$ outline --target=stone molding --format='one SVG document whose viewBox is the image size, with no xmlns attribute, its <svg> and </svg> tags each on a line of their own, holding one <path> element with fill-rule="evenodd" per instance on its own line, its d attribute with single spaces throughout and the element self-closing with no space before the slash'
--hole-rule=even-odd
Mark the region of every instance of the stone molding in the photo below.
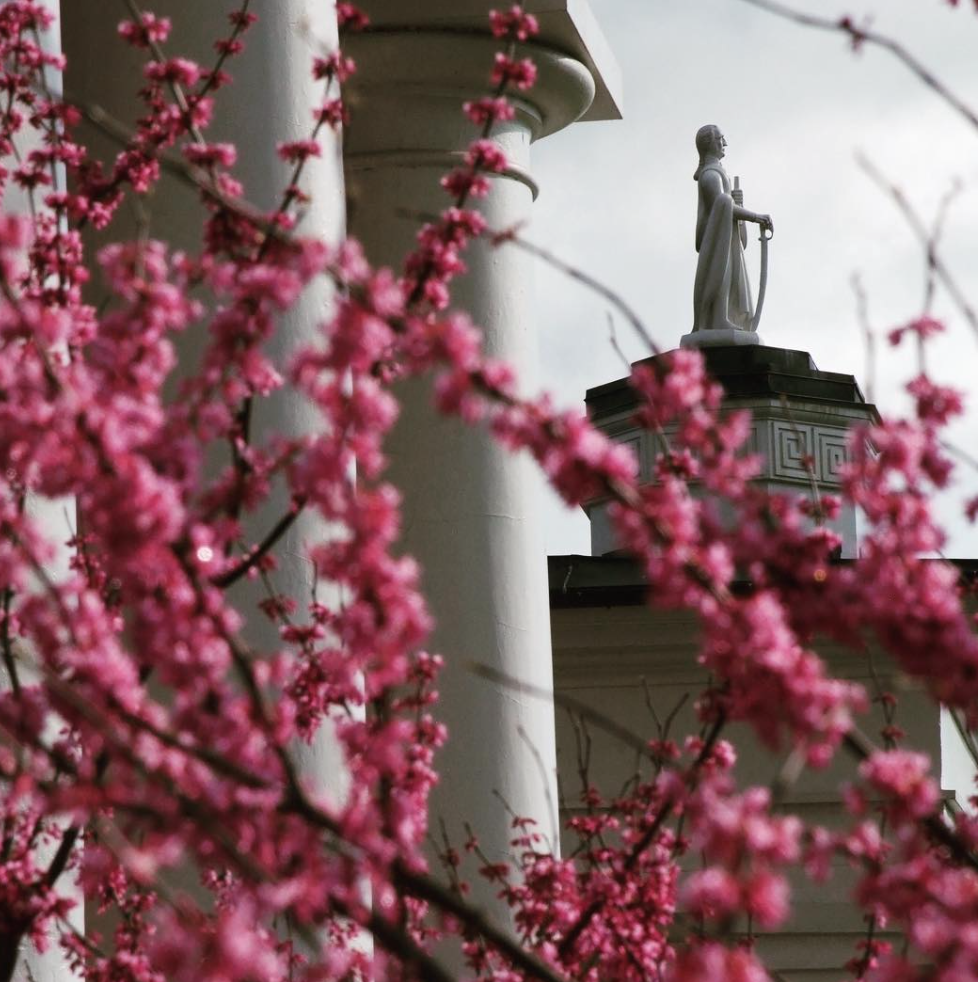
<svg viewBox="0 0 978 982">
<path fill-rule="evenodd" d="M 462 102 L 489 94 L 493 58 L 500 49 L 499 40 L 473 31 L 389 29 L 369 31 L 344 38 L 344 51 L 355 59 L 358 70 L 344 88 L 354 119 L 346 134 L 345 155 L 384 150 L 465 150 L 474 135 L 473 127 L 461 112 Z M 595 79 L 585 64 L 572 56 L 536 43 L 521 46 L 537 65 L 537 80 L 531 90 L 512 97 L 519 123 L 529 131 L 531 142 L 561 130 L 586 114 L 596 95 Z M 384 115 L 382 127 L 375 126 L 369 109 L 358 118 L 358 105 L 376 106 L 379 101 L 403 106 L 396 115 Z"/>
<path fill-rule="evenodd" d="M 443 152 L 418 150 L 392 150 L 373 153 L 347 153 L 346 158 L 346 166 L 348 173 L 389 168 L 432 168 L 442 175 L 461 164 L 466 154 L 460 151 Z M 524 168 L 508 165 L 500 176 L 514 180 L 525 185 L 530 191 L 534 201 L 539 197 L 539 185 L 531 173 Z"/>
<path fill-rule="evenodd" d="M 537 45 L 570 56 L 583 64 L 594 80 L 595 95 L 581 118 L 586 121 L 622 119 L 622 74 L 616 59 L 587 0 L 527 0 L 526 9 L 537 17 L 541 31 L 536 39 Z M 360 0 L 359 6 L 370 16 L 372 28 L 366 33 L 408 29 L 414 31 L 447 31 L 487 36 L 488 32 L 488 12 L 493 6 L 506 7 L 483 0 Z"/>
</svg>

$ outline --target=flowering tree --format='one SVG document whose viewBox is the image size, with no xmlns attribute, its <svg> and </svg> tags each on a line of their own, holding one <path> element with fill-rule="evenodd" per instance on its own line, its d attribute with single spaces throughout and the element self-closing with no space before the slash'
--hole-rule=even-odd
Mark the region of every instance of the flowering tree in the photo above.
<svg viewBox="0 0 978 982">
<path fill-rule="evenodd" d="M 398 272 L 371 268 L 354 241 L 333 248 L 296 230 L 302 174 L 322 132 L 347 120 L 337 88 L 356 68 L 340 51 L 312 60 L 324 97 L 308 138 L 278 148 L 295 171 L 274 212 L 256 210 L 233 175 L 235 147 L 206 140 L 207 128 L 254 17 L 242 2 L 210 68 L 165 53 L 169 22 L 138 9 L 119 34 L 146 55 L 142 117 L 107 171 L 90 161 L 80 137 L 83 113 L 47 89 L 45 70 L 63 65 L 39 43 L 49 15 L 32 0 L 0 5 L 2 185 L 19 185 L 31 202 L 28 216 L 0 219 L 0 648 L 7 686 L 0 698 L 0 981 L 12 978 L 22 938 L 43 948 L 52 932 L 90 982 L 152 982 L 453 977 L 443 953 L 456 946 L 473 974 L 505 981 L 765 979 L 750 940 L 730 935 L 737 916 L 775 927 L 788 915 L 787 869 L 823 878 L 834 855 L 852 862 L 870 929 L 851 966 L 856 976 L 961 978 L 978 976 L 978 820 L 942 817 L 927 758 L 901 748 L 892 716 L 878 749 L 857 728 L 870 696 L 831 675 L 810 646 L 816 630 L 860 651 L 870 634 L 970 731 L 978 725 L 978 646 L 953 567 L 916 558 L 941 547 L 927 499 L 952 473 L 940 432 L 962 400 L 922 373 L 909 384 L 917 413 L 855 434 L 843 493 L 872 523 L 858 561 L 834 564 L 835 537 L 820 524 L 839 502 L 766 496 L 751 483 L 757 461 L 742 452 L 748 420 L 720 413 L 721 392 L 694 351 L 677 351 L 633 372 L 643 426 L 675 433 L 653 485 L 639 485 L 634 459 L 575 414 L 519 395 L 511 371 L 483 356 L 479 328 L 449 306 L 466 243 L 488 231 L 473 204 L 507 164 L 489 134 L 514 111 L 506 93 L 533 85 L 535 68 L 517 49 L 537 28 L 519 5 L 490 19 L 501 50 L 487 73 L 487 96 L 465 105 L 475 138 L 463 163 L 443 179 L 448 204 Z M 404 376 L 428 376 L 440 410 L 488 429 L 509 448 L 530 453 L 568 504 L 607 495 L 619 537 L 643 565 L 652 604 L 696 613 L 711 682 L 697 702 L 702 729 L 684 739 L 638 739 L 648 765 L 641 780 L 613 801 L 586 787 L 584 815 L 569 822 L 581 845 L 569 859 L 551 854 L 528 820 L 516 823 L 517 867 L 483 866 L 514 914 L 512 935 L 468 904 L 458 853 L 445 849 L 445 876 L 429 870 L 423 850 L 435 751 L 446 738 L 435 708 L 439 657 L 424 650 L 429 624 L 414 562 L 397 556 L 398 492 L 385 481 L 384 440 L 398 413 L 390 383 Z M 738 720 L 813 768 L 845 753 L 854 759 L 847 826 L 833 832 L 774 811 L 768 789 L 736 787 L 726 726 Z M 86 226 L 111 233 L 121 204 L 152 189 L 164 166 L 177 169 L 199 188 L 201 234 L 197 250 L 178 254 L 156 240 L 114 241 L 94 258 L 112 299 L 96 310 L 82 292 L 94 269 L 81 238 Z M 277 366 L 262 353 L 281 316 L 313 281 L 327 277 L 338 296 L 318 342 Z M 308 551 L 322 590 L 305 599 L 277 588 L 275 546 L 302 512 L 318 513 L 332 532 Z M 350 786 L 341 803 L 314 792 L 296 763 L 296 743 L 312 739 L 328 717 L 343 753 Z M 302 395 L 322 416 L 317 435 L 255 438 L 252 406 L 284 386 Z M 250 577 L 265 590 L 258 606 L 281 638 L 273 650 L 256 649 L 242 628 L 248 614 L 230 588 Z M 177 399 L 163 389 L 175 370 L 174 339 L 194 323 L 208 326 L 200 364 L 182 366 Z M 35 499 L 73 498 L 78 516 L 70 542 L 35 518 Z M 292 504 L 253 542 L 243 523 L 282 484 Z M 104 931 L 82 934 L 71 927 L 72 873 L 87 906 L 107 914 Z M 885 920 L 907 933 L 907 951 L 893 954 L 873 933 Z M 893 333 L 923 343 L 942 325 L 923 315 Z M 691 847 L 703 852 L 705 867 L 684 875 L 679 861 Z M 338 2 L 341 29 L 362 29 L 363 15 Z M 60 579 L 46 565 L 67 548 L 71 571 Z M 194 888 L 174 886 L 173 872 L 194 870 Z M 738 521 L 719 521 L 720 498 Z M 693 498 L 692 479 L 714 496 Z"/>
</svg>

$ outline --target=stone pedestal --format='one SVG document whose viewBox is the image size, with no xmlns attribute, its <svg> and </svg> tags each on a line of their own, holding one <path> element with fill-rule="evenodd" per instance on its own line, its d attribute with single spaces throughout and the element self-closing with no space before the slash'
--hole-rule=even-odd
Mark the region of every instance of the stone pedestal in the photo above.
<svg viewBox="0 0 978 982">
<path fill-rule="evenodd" d="M 430 381 L 401 385 L 402 415 L 388 445 L 392 462 L 390 476 L 404 494 L 403 548 L 422 562 L 424 587 L 437 623 L 432 648 L 446 655 L 438 714 L 450 728 L 449 743 L 437 760 L 441 780 L 432 797 L 431 820 L 435 834 L 442 819 L 454 844 L 464 842 L 466 821 L 477 830 L 483 850 L 494 860 L 507 857 L 512 834 L 509 811 L 536 819 L 548 838 L 555 830 L 556 793 L 553 707 L 548 701 L 474 676 L 470 667 L 476 662 L 547 691 L 552 683 L 545 559 L 534 466 L 504 450 L 487 433 L 441 417 L 433 408 Z M 501 43 L 488 34 L 488 4 L 459 0 L 424 3 L 400 0 L 370 0 L 362 4 L 374 27 L 343 42 L 359 69 L 345 90 L 353 116 L 344 147 L 351 233 L 362 241 L 372 262 L 398 267 L 414 243 L 420 213 L 435 214 L 449 204 L 438 178 L 456 164 L 477 132 L 461 111 L 463 101 L 488 94 L 493 58 Z M 514 100 L 518 116 L 492 134 L 511 162 L 480 206 L 492 229 L 505 229 L 527 220 L 538 186 L 529 171 L 529 145 L 590 113 L 602 119 L 618 114 L 608 86 L 614 75 L 585 3 L 529 5 L 541 9 L 543 34 L 520 52 L 533 57 L 540 75 L 533 89 Z M 536 339 L 531 308 L 531 269 L 520 251 L 477 244 L 464 256 L 469 272 L 453 284 L 453 306 L 466 310 L 483 329 L 487 353 L 514 366 L 526 392 L 535 389 Z M 476 883 L 478 901 L 495 906 L 494 891 Z"/>
<path fill-rule="evenodd" d="M 846 443 L 849 429 L 857 424 L 878 422 L 876 407 L 866 403 L 854 376 L 818 370 L 808 353 L 759 345 L 706 347 L 702 350 L 710 373 L 725 389 L 724 410 L 750 410 L 753 422 L 746 450 L 760 455 L 764 462 L 758 480 L 770 493 L 811 494 L 811 466 L 819 493 L 835 494 L 840 488 L 840 470 L 847 458 Z M 626 378 L 588 390 L 586 399 L 589 415 L 600 429 L 615 440 L 630 445 L 636 453 L 644 480 L 651 480 L 660 447 L 654 435 L 637 427 L 633 418 L 637 402 Z M 606 512 L 607 503 L 599 498 L 585 506 L 591 521 L 592 554 L 603 555 L 618 549 Z M 843 539 L 842 558 L 857 556 L 858 517 L 852 504 L 844 505 L 839 517 L 828 525 Z"/>
<path fill-rule="evenodd" d="M 757 345 L 763 344 L 761 337 L 756 332 L 739 329 L 710 329 L 688 333 L 681 338 L 680 347 L 685 348 L 700 348 Z"/>
</svg>

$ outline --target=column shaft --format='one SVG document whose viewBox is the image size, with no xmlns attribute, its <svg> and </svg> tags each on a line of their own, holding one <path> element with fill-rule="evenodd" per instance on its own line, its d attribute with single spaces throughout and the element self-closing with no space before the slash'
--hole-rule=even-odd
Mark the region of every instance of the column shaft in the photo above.
<svg viewBox="0 0 978 982">
<path fill-rule="evenodd" d="M 454 844 L 465 841 L 464 823 L 471 823 L 490 859 L 505 859 L 514 835 L 508 811 L 535 819 L 548 838 L 555 830 L 557 808 L 553 704 L 547 699 L 479 678 L 471 670 L 480 663 L 546 692 L 552 688 L 546 560 L 539 511 L 538 476 L 530 459 L 507 452 L 484 431 L 440 416 L 433 406 L 430 382 L 423 380 L 401 385 L 402 414 L 389 442 L 392 478 L 404 494 L 403 547 L 422 562 L 424 587 L 437 624 L 432 646 L 446 657 L 438 714 L 449 727 L 449 743 L 439 756 L 440 782 L 433 794 L 430 823 L 436 836 L 442 819 Z M 461 111 L 463 100 L 485 94 L 497 42 L 472 33 L 389 31 L 355 37 L 346 47 L 359 63 L 351 94 L 353 115 L 345 149 L 351 233 L 361 240 L 371 261 L 397 267 L 413 244 L 418 222 L 403 213 L 437 213 L 449 203 L 438 182 L 477 134 Z M 517 119 L 498 127 L 493 137 L 509 157 L 510 171 L 496 179 L 481 208 L 492 229 L 505 229 L 528 219 L 536 187 L 527 171 L 531 141 L 572 121 L 586 109 L 595 88 L 590 74 L 575 60 L 540 47 L 532 51 L 541 73 L 538 85 L 518 106 Z M 535 390 L 537 351 L 533 320 L 531 271 L 518 250 L 493 249 L 480 241 L 464 256 L 469 271 L 453 284 L 453 306 L 467 311 L 483 330 L 486 353 L 514 365 L 525 393 Z M 494 903 L 493 890 L 476 884 L 479 902 Z"/>
<path fill-rule="evenodd" d="M 217 92 L 214 122 L 207 132 L 207 140 L 234 142 L 239 152 L 234 174 L 243 181 L 247 199 L 264 210 L 276 208 L 291 177 L 292 166 L 278 158 L 276 144 L 310 137 L 314 124 L 314 109 L 323 102 L 322 83 L 312 79 L 312 57 L 337 43 L 334 5 L 311 0 L 277 0 L 256 6 L 260 20 L 245 36 L 245 52 L 226 63 L 234 83 Z M 141 110 L 134 95 L 140 86 L 145 55 L 126 46 L 115 36 L 121 8 L 116 4 L 69 3 L 64 16 L 64 47 L 68 56 L 67 89 L 73 99 L 102 106 L 113 116 L 130 126 Z M 325 129 L 320 135 L 321 157 L 309 159 L 300 183 L 312 200 L 297 232 L 336 244 L 343 236 L 345 220 L 340 139 Z M 214 62 L 213 41 L 228 34 L 229 3 L 201 3 L 196 0 L 157 0 L 153 12 L 170 17 L 174 28 L 166 45 L 167 54 L 191 57 L 207 68 Z M 165 175 L 153 194 L 143 200 L 150 219 L 149 235 L 177 248 L 199 250 L 204 216 L 196 192 Z M 319 278 L 281 320 L 265 351 L 282 371 L 295 347 L 315 339 L 330 310 L 332 293 L 324 278 Z M 306 557 L 308 543 L 322 540 L 329 533 L 324 523 L 309 513 L 301 516 L 275 549 L 280 566 L 274 577 L 276 588 L 303 601 L 310 595 L 313 571 Z M 288 388 L 269 399 L 256 399 L 252 425 L 253 442 L 259 444 L 273 431 L 287 436 L 316 431 L 319 424 L 318 412 Z M 296 749 L 309 783 L 342 796 L 346 778 L 339 749 L 325 726 L 320 739 Z M 264 594 L 259 585 L 245 581 L 235 587 L 234 597 L 248 617 L 247 639 L 258 650 L 273 651 L 279 644 L 277 628 L 254 608 Z M 288 509 L 288 493 L 279 479 L 267 504 L 244 520 L 246 536 L 257 542 Z M 179 341 L 180 374 L 196 366 L 205 340 L 201 327 L 188 331 Z M 93 134 L 89 146 L 109 161 L 119 148 Z M 110 231 L 114 240 L 134 233 L 115 223 Z M 226 454 L 215 466 L 227 465 Z M 93 254 L 98 238 L 89 242 Z"/>
</svg>

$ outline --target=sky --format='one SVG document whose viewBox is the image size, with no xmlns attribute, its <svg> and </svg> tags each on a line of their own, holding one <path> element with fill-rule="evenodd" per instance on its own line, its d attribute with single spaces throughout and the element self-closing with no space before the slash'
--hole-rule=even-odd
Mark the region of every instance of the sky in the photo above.
<svg viewBox="0 0 978 982">
<path fill-rule="evenodd" d="M 694 135 L 703 123 L 718 123 L 728 139 L 726 169 L 740 176 L 747 208 L 772 214 L 775 225 L 761 335 L 765 344 L 808 350 L 821 370 L 852 373 L 885 414 L 900 414 L 908 407 L 901 387 L 917 372 L 916 355 L 889 347 L 885 333 L 922 312 L 925 276 L 922 251 L 892 201 L 861 170 L 855 158 L 860 152 L 903 190 L 928 221 L 953 182 L 961 181 L 941 242 L 941 253 L 974 306 L 978 307 L 978 132 L 886 52 L 867 47 L 855 54 L 843 35 L 797 26 L 740 0 L 590 0 L 624 76 L 624 120 L 578 124 L 535 145 L 532 164 L 542 189 L 527 236 L 612 287 L 639 313 L 659 346 L 672 349 L 691 325 L 696 200 Z M 542 382 L 565 405 L 580 404 L 587 388 L 625 375 L 624 363 L 609 340 L 608 303 L 543 264 L 537 269 L 537 315 L 540 326 Z M 903 43 L 957 94 L 978 109 L 978 15 L 970 2 L 955 8 L 945 0 L 790 0 L 795 9 L 830 17 L 848 14 Z M 932 376 L 971 395 L 969 415 L 949 434 L 956 445 L 978 457 L 978 341 L 942 292 L 933 311 L 947 318 L 950 331 L 928 350 L 927 368 Z M 946 556 L 978 556 L 978 533 L 961 518 L 961 500 L 978 492 L 978 471 L 962 466 L 956 484 L 937 504 L 949 534 Z M 582 512 L 567 511 L 548 491 L 545 528 L 548 553 L 589 553 L 588 524 Z M 864 287 L 877 353 L 870 365 L 851 281 L 857 273 Z M 649 354 L 616 315 L 616 340 L 630 361 Z M 759 248 L 752 233 L 747 254 L 756 286 Z"/>
</svg>

